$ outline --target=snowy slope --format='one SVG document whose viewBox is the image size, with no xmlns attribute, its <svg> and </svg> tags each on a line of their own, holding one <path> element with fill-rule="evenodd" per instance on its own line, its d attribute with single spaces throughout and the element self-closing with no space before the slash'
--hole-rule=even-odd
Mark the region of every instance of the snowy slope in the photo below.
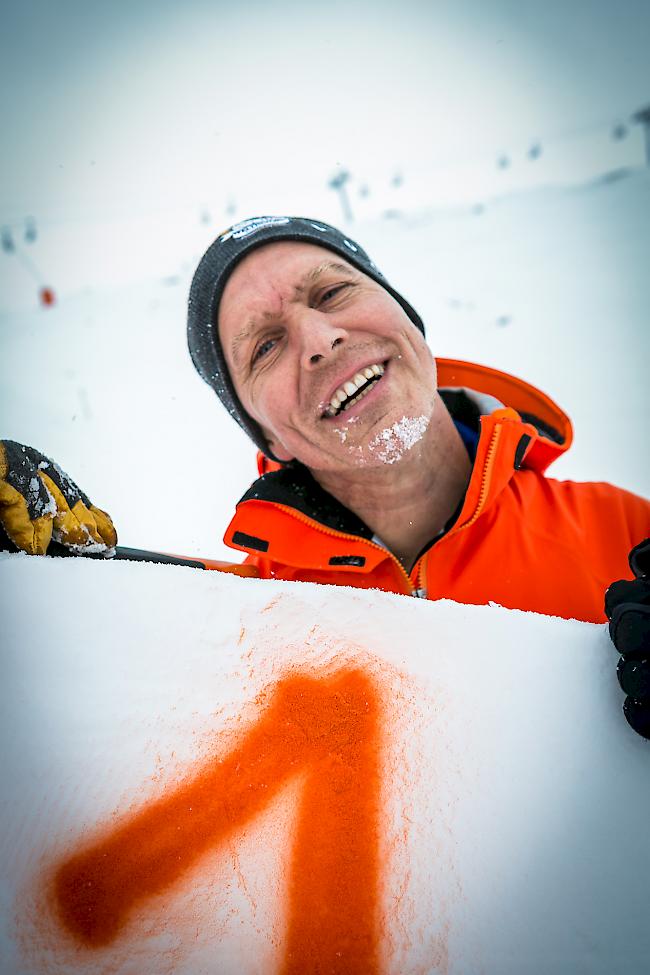
<svg viewBox="0 0 650 975">
<path fill-rule="evenodd" d="M 556 477 L 610 481 L 645 495 L 650 491 L 650 462 L 642 441 L 649 414 L 647 269 L 650 265 L 650 171 L 642 170 L 580 188 L 537 190 L 486 203 L 484 210 L 423 211 L 349 227 L 397 287 L 413 302 L 424 318 L 433 353 L 488 363 L 526 378 L 557 399 L 574 420 L 576 437 L 572 451 L 553 468 Z M 192 269 L 213 230 L 203 227 L 199 241 L 195 229 L 173 263 L 161 268 L 161 278 L 120 286 L 111 283 L 116 237 L 97 252 L 94 286 L 63 293 L 54 309 L 25 308 L 8 300 L 0 318 L 2 345 L 0 364 L 2 434 L 32 444 L 55 457 L 116 520 L 122 544 L 237 559 L 220 541 L 234 504 L 255 475 L 254 450 L 193 371 L 185 346 L 185 301 Z M 24 284 L 24 271 L 15 264 L 16 286 Z"/>
<path fill-rule="evenodd" d="M 0 971 L 14 975 L 117 975 L 220 972 L 226 975 L 277 971 L 283 955 L 291 891 L 287 885 L 288 859 L 299 819 L 316 841 L 326 816 L 305 820 L 299 802 L 302 778 L 291 782 L 253 821 L 207 852 L 160 896 L 136 904 L 124 926 L 100 948 L 79 947 L 62 933 L 46 894 L 51 872 L 98 833 L 108 834 L 159 797 L 173 793 L 200 765 L 224 758 L 272 704 L 274 684 L 288 674 L 364 673 L 378 691 L 381 728 L 380 886 L 377 972 L 392 973 L 621 975 L 643 971 L 650 951 L 647 822 L 650 801 L 649 750 L 624 722 L 614 672 L 616 655 L 604 627 L 494 608 L 417 601 L 380 593 L 241 579 L 177 567 L 0 556 L 0 589 L 5 597 L 2 673 L 3 801 L 0 853 Z M 117 856 L 105 854 L 99 868 L 109 877 Z M 333 971 L 360 972 L 343 958 Z"/>
</svg>

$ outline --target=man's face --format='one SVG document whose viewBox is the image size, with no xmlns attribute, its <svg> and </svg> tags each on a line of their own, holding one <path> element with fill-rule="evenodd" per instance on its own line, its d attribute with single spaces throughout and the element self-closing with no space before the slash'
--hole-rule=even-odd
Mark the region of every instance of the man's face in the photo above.
<svg viewBox="0 0 650 975">
<path fill-rule="evenodd" d="M 245 409 L 261 426 L 275 455 L 282 460 L 297 459 L 314 471 L 340 471 L 392 462 L 399 458 L 390 449 L 391 430 L 407 421 L 426 430 L 436 399 L 436 365 L 423 337 L 390 293 L 330 250 L 309 244 L 283 241 L 260 246 L 241 261 L 228 280 L 219 307 L 219 331 L 225 357 L 236 391 Z"/>
</svg>

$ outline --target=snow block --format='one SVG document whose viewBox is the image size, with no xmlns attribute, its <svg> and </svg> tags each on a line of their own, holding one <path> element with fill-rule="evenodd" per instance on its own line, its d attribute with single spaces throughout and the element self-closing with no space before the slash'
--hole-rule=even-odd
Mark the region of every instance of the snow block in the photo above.
<svg viewBox="0 0 650 975">
<path fill-rule="evenodd" d="M 650 798 L 650 747 L 626 726 L 615 676 L 617 656 L 604 627 L 490 607 L 434 603 L 368 591 L 242 579 L 177 566 L 0 556 L 2 604 L 2 837 L 0 849 L 0 970 L 4 973 L 234 973 L 328 971 L 346 973 L 641 973 L 650 957 L 650 844 L 646 839 Z"/>
</svg>

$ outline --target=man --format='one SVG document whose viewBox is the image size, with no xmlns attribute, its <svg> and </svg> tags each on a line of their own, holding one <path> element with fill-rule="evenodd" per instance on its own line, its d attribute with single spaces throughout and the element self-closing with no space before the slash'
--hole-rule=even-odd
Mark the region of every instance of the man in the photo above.
<svg viewBox="0 0 650 975">
<path fill-rule="evenodd" d="M 594 621 L 603 619 L 603 592 L 613 577 L 628 574 L 627 553 L 650 529 L 650 505 L 613 486 L 551 482 L 542 476 L 547 465 L 571 445 L 570 420 L 548 397 L 519 380 L 486 368 L 441 360 L 436 364 L 425 342 L 423 323 L 412 307 L 385 280 L 360 246 L 321 222 L 283 218 L 260 218 L 239 224 L 214 242 L 197 269 L 190 294 L 189 343 L 195 366 L 267 458 L 260 468 L 269 472 L 246 493 L 225 536 L 225 543 L 244 550 L 263 576 L 361 586 L 473 603 L 497 602 L 505 606 Z"/>
<path fill-rule="evenodd" d="M 412 306 L 389 284 L 362 248 L 328 224 L 303 218 L 263 217 L 241 222 L 215 240 L 199 264 L 191 287 L 188 322 L 189 347 L 196 368 L 259 448 L 260 477 L 243 497 L 224 538 L 227 544 L 246 553 L 246 564 L 262 577 L 368 587 L 433 599 L 446 597 L 473 604 L 499 603 L 503 606 L 590 621 L 604 621 L 603 595 L 611 580 L 629 575 L 627 553 L 650 533 L 650 504 L 612 485 L 557 482 L 543 476 L 549 464 L 571 446 L 571 421 L 547 396 L 522 381 L 487 367 L 433 358 L 424 339 L 424 325 Z M 646 605 L 635 589 L 634 605 Z M 625 591 L 617 602 L 627 605 Z"/>
</svg>

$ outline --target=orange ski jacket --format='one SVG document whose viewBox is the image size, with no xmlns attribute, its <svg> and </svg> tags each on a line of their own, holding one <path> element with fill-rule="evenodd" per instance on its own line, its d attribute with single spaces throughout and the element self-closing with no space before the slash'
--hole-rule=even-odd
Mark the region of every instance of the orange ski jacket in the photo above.
<svg viewBox="0 0 650 975">
<path fill-rule="evenodd" d="M 369 588 L 433 599 L 448 598 L 468 604 L 496 603 L 505 607 L 594 622 L 604 621 L 604 592 L 614 579 L 631 578 L 627 558 L 630 548 L 650 534 L 650 502 L 606 483 L 576 483 L 545 478 L 546 468 L 572 445 L 572 428 L 569 418 L 548 396 L 519 379 L 487 367 L 453 360 L 437 359 L 440 393 L 453 417 L 478 431 L 478 443 L 470 481 L 462 505 L 445 531 L 422 552 L 409 574 L 357 516 L 322 489 L 302 465 L 280 466 L 259 455 L 260 476 L 239 503 L 224 537 L 225 544 L 248 553 L 245 562 L 259 577 Z"/>
</svg>

